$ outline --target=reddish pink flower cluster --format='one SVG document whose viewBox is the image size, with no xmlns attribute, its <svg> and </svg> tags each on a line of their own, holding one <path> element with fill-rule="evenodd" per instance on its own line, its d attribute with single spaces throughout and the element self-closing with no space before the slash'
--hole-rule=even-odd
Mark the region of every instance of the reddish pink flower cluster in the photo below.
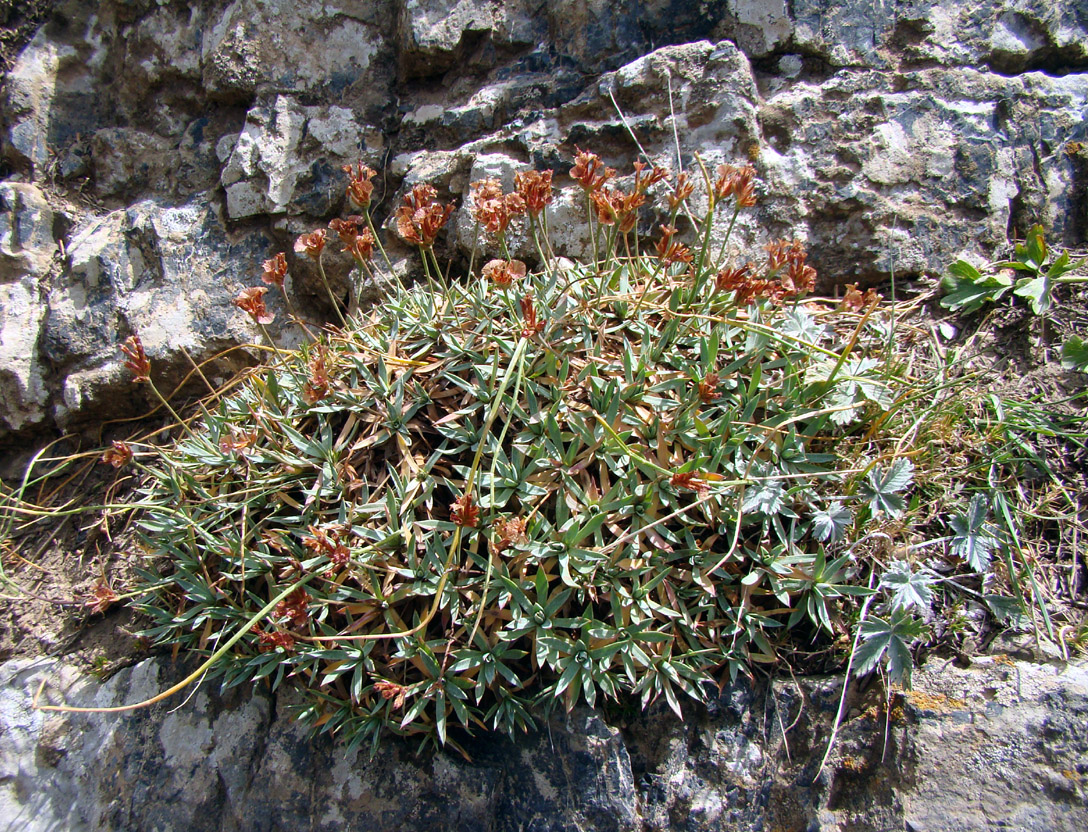
<svg viewBox="0 0 1088 832">
<path fill-rule="evenodd" d="M 720 165 L 718 169 L 719 175 L 714 187 L 714 194 L 717 199 L 724 199 L 730 196 L 735 196 L 737 207 L 753 207 L 756 203 L 754 187 L 755 168 L 750 165 L 739 167 L 731 165 Z"/>
<path fill-rule="evenodd" d="M 264 283 L 269 285 L 273 285 L 283 291 L 284 283 L 287 272 L 287 263 L 285 254 L 281 252 L 275 255 L 272 259 L 264 261 L 261 278 Z"/>
<path fill-rule="evenodd" d="M 595 154 L 576 148 L 575 164 L 570 172 L 571 177 L 577 181 L 586 192 L 595 192 L 601 189 L 605 183 L 616 175 L 615 169 L 604 167 L 599 157 Z"/>
<path fill-rule="evenodd" d="M 259 287 L 248 287 L 240 291 L 231 303 L 246 312 L 260 325 L 266 325 L 272 322 L 275 316 L 268 310 L 263 296 L 269 291 L 268 285 Z"/>
<path fill-rule="evenodd" d="M 486 232 L 500 235 L 504 234 L 512 219 L 526 213 L 526 202 L 519 192 L 504 194 L 501 183 L 493 178 L 471 182 L 470 187 L 473 203 L 473 216 Z"/>
<path fill-rule="evenodd" d="M 325 398 L 329 391 L 331 384 L 328 363 L 328 349 L 323 345 L 317 345 L 313 350 L 308 363 L 309 375 L 303 391 L 306 401 L 310 404 L 314 404 Z"/>
<path fill-rule="evenodd" d="M 549 170 L 542 172 L 532 170 L 524 172 L 520 172 L 515 175 L 515 187 L 517 192 L 523 200 L 529 214 L 534 217 L 538 216 L 552 200 L 552 183 L 553 171 Z"/>
<path fill-rule="evenodd" d="M 346 190 L 347 197 L 352 205 L 358 210 L 364 210 L 370 205 L 374 187 L 372 180 L 377 175 L 376 171 L 364 165 L 360 161 L 354 169 L 351 165 L 343 165 L 342 170 L 349 175 L 349 183 Z"/>
<path fill-rule="evenodd" d="M 296 627 L 303 627 L 308 623 L 309 619 L 308 605 L 311 597 L 303 588 L 299 587 L 289 594 L 284 600 L 280 601 L 276 608 L 276 617 L 283 619 L 288 619 Z"/>
<path fill-rule="evenodd" d="M 531 338 L 544 329 L 544 322 L 538 320 L 534 302 L 532 297 L 527 293 L 519 300 L 523 318 L 523 327 L 521 333 L 522 337 L 527 338 Z"/>
<path fill-rule="evenodd" d="M 874 306 L 882 300 L 882 296 L 873 289 L 869 288 L 863 293 L 859 290 L 856 284 L 847 284 L 845 287 L 846 291 L 844 296 L 840 302 L 840 309 L 852 312 L 857 312 L 869 306 Z"/>
<path fill-rule="evenodd" d="M 328 557 L 334 569 L 343 569 L 350 561 L 350 554 L 348 548 L 340 539 L 340 529 L 334 528 L 322 529 L 311 524 L 308 528 L 310 536 L 302 540 L 303 546 L 316 555 L 324 555 Z"/>
<path fill-rule="evenodd" d="M 325 229 L 318 229 L 312 232 L 300 235 L 297 239 L 294 245 L 294 251 L 298 254 L 305 254 L 315 260 L 319 258 L 327 242 L 327 233 Z"/>
<path fill-rule="evenodd" d="M 124 365 L 132 374 L 134 382 L 149 382 L 151 366 L 141 341 L 138 335 L 132 335 L 119 347 L 126 358 Z"/>
<path fill-rule="evenodd" d="M 451 520 L 457 525 L 463 527 L 474 527 L 477 525 L 479 516 L 479 508 L 474 503 L 472 494 L 464 494 L 454 500 L 450 510 Z"/>
<path fill-rule="evenodd" d="M 404 204 L 396 211 L 396 225 L 398 233 L 405 241 L 423 248 L 429 248 L 433 245 L 438 233 L 446 224 L 453 211 L 453 205 L 444 206 L 437 202 L 437 191 L 433 186 L 426 184 L 416 184 L 404 198 Z"/>
<path fill-rule="evenodd" d="M 658 253 L 658 257 L 666 264 L 683 263 L 689 263 L 693 261 L 693 256 L 689 248 L 684 244 L 672 239 L 677 232 L 674 226 L 661 225 L 662 237 L 657 243 L 655 247 Z"/>
<path fill-rule="evenodd" d="M 261 652 L 269 652 L 281 646 L 284 650 L 292 650 L 296 642 L 294 636 L 287 632 L 277 631 L 269 633 L 260 630 L 256 630 L 259 641 L 259 648 Z"/>
<path fill-rule="evenodd" d="M 342 251 L 350 254 L 356 262 L 360 265 L 371 260 L 375 244 L 375 238 L 366 223 L 366 218 L 358 215 L 352 215 L 342 219 L 335 219 L 329 222 L 329 228 L 338 233 L 343 246 Z"/>
<path fill-rule="evenodd" d="M 110 465 L 116 469 L 126 467 L 133 458 L 133 452 L 131 448 L 127 443 L 116 440 L 112 442 L 112 447 L 106 450 L 102 455 L 101 462 Z"/>
<path fill-rule="evenodd" d="M 509 260 L 493 259 L 484 266 L 482 272 L 483 277 L 495 285 L 504 288 L 510 287 L 516 281 L 523 279 L 527 272 L 526 264 L 518 260 Z"/>
<path fill-rule="evenodd" d="M 768 298 L 775 304 L 802 296 L 814 290 L 817 274 L 815 269 L 805 264 L 806 253 L 802 244 L 797 241 L 778 241 L 767 245 L 768 257 L 766 270 L 762 276 L 753 275 L 750 264 L 719 271 L 715 279 L 715 290 L 719 292 L 734 292 L 736 304 L 746 304 L 757 298 Z"/>
</svg>

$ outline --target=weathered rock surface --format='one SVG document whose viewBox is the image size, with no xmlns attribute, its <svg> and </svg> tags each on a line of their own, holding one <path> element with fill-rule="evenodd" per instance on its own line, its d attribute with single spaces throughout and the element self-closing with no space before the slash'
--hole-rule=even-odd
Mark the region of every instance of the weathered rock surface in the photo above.
<svg viewBox="0 0 1088 832">
<path fill-rule="evenodd" d="M 249 334 L 228 305 L 232 291 L 256 278 L 260 261 L 343 210 L 341 165 L 361 160 L 383 171 L 374 195 L 377 220 L 385 223 L 404 189 L 419 180 L 436 181 L 444 199 L 464 200 L 474 176 L 553 167 L 563 191 L 549 210 L 559 253 L 575 257 L 587 252 L 581 196 L 564 176 L 576 145 L 595 150 L 623 172 L 643 149 L 657 162 L 694 168 L 696 152 L 707 163 L 754 160 L 762 182 L 759 208 L 739 222 L 733 246 L 739 253 L 781 236 L 803 238 L 825 284 L 936 274 L 962 252 L 990 257 L 1010 233 L 1043 221 L 1055 243 L 1081 244 L 1088 233 L 1088 171 L 1081 148 L 1088 136 L 1088 7 L 1085 0 L 861 2 L 857 0 L 730 0 L 722 3 L 423 0 L 129 2 L 58 0 L 51 17 L 19 54 L 4 78 L 0 146 L 7 180 L 0 201 L 0 224 L 28 237 L 16 255 L 3 248 L 0 436 L 101 416 L 112 394 L 113 345 L 152 320 L 172 320 L 157 357 L 171 376 L 189 364 L 178 348 L 213 340 L 221 347 Z M 152 212 L 197 212 L 202 218 L 193 245 L 198 271 L 160 266 L 139 225 Z M 467 212 L 459 212 L 440 253 L 467 263 L 473 236 Z M 296 288 L 317 299 L 313 313 L 330 313 L 308 263 L 292 258 Z M 141 267 L 159 276 L 144 316 L 130 314 Z M 197 273 L 232 276 L 197 288 L 200 306 L 219 312 L 193 317 L 183 309 Z M 105 280 L 93 287 L 80 270 L 91 228 Z M 46 216 L 28 233 L 19 218 L 39 202 L 63 220 L 49 228 Z M 329 266 L 336 291 L 345 291 L 346 259 Z M 80 344 L 65 341 L 80 315 L 90 316 Z M 649 234 L 660 218 L 646 214 L 641 231 Z M 90 289 L 93 311 L 77 308 Z"/>
<path fill-rule="evenodd" d="M 825 767 L 819 770 L 840 695 L 840 680 L 828 679 L 755 688 L 743 683 L 728 688 L 707 708 L 689 708 L 683 723 L 662 708 L 617 729 L 589 710 L 551 719 L 546 729 L 517 742 L 486 736 L 465 741 L 471 762 L 453 753 L 416 756 L 405 745 L 389 739 L 372 759 L 325 738 L 312 739 L 289 718 L 292 694 L 232 692 L 222 697 L 208 683 L 187 701 L 124 714 L 68 714 L 34 711 L 29 704 L 42 679 L 49 679 L 44 701 L 99 707 L 133 704 L 153 695 L 177 678 L 164 659 L 149 660 L 100 684 L 55 661 L 12 661 L 0 666 L 0 814 L 13 829 L 38 830 L 334 830 L 347 829 L 568 830 L 915 830 L 1075 832 L 1088 826 L 1088 675 L 1087 671 L 986 658 L 967 669 L 933 661 L 916 675 L 914 690 L 894 698 L 889 721 L 879 696 L 852 691 L 846 721 Z"/>
<path fill-rule="evenodd" d="M 44 194 L 34 185 L 5 182 L 0 184 L 0 399 L 5 403 L 0 408 L 0 429 L 17 430 L 38 425 L 44 418 L 47 401 L 47 393 L 38 345 L 45 309 L 41 296 L 41 285 L 51 271 L 58 248 L 55 236 L 56 217 Z"/>
</svg>

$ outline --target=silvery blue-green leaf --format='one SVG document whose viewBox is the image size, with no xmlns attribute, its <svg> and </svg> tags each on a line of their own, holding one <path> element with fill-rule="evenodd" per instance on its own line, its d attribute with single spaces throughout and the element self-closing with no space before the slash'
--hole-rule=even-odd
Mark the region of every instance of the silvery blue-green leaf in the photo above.
<svg viewBox="0 0 1088 832">
<path fill-rule="evenodd" d="M 911 644 L 925 633 L 926 629 L 922 623 L 906 612 L 896 611 L 889 621 L 875 616 L 862 623 L 860 633 L 862 640 L 854 654 L 854 673 L 860 676 L 874 670 L 883 658 L 887 657 L 889 678 L 892 682 L 908 684 L 913 664 L 909 648 Z"/>
<path fill-rule="evenodd" d="M 748 486 L 742 508 L 743 512 L 754 512 L 758 511 L 769 516 L 777 514 L 783 507 L 784 486 L 781 480 L 772 478 L 758 481 Z"/>
<path fill-rule="evenodd" d="M 910 562 L 896 559 L 882 577 L 880 586 L 890 590 L 892 594 L 892 610 L 909 610 L 915 608 L 927 611 L 932 600 L 931 579 L 924 574 L 912 572 Z"/>
<path fill-rule="evenodd" d="M 895 460 L 887 470 L 880 466 L 875 466 L 869 473 L 867 479 L 859 485 L 861 496 L 868 501 L 872 514 L 882 511 L 893 519 L 899 517 L 905 509 L 905 500 L 897 493 L 907 489 L 911 484 L 914 467 L 910 459 L 902 457 Z"/>
<path fill-rule="evenodd" d="M 885 382 L 871 378 L 858 378 L 856 380 L 859 390 L 863 396 L 886 410 L 892 405 L 894 399 L 888 386 Z"/>
<path fill-rule="evenodd" d="M 846 530 L 854 521 L 853 513 L 838 501 L 833 501 L 827 509 L 821 509 L 816 511 L 813 516 L 813 530 L 819 540 L 823 542 L 837 542 L 843 538 Z"/>
<path fill-rule="evenodd" d="M 983 573 L 988 572 L 992 555 L 1001 547 L 1001 540 L 995 528 L 986 522 L 988 514 L 988 503 L 984 494 L 976 494 L 970 502 L 966 514 L 951 517 L 950 524 L 956 533 L 951 542 L 952 553 L 967 562 L 976 572 Z"/>
<path fill-rule="evenodd" d="M 786 312 L 779 326 L 780 331 L 784 334 L 812 344 L 817 344 L 826 338 L 831 330 L 828 326 L 817 323 L 813 317 L 801 307 L 797 307 Z"/>
</svg>

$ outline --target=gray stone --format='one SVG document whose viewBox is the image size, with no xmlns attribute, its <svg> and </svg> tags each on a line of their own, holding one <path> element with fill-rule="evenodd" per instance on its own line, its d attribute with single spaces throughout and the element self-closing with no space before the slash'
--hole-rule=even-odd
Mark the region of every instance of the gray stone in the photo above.
<svg viewBox="0 0 1088 832">
<path fill-rule="evenodd" d="M 219 180 L 225 189 L 227 216 L 234 220 L 265 214 L 304 214 L 321 217 L 327 215 L 342 199 L 345 180 L 340 167 L 363 159 L 376 164 L 383 143 L 377 131 L 359 123 L 351 111 L 340 107 L 305 107 L 289 96 L 280 95 L 267 105 L 249 110 L 241 135 L 221 140 L 217 151 L 224 162 Z"/>
<path fill-rule="evenodd" d="M 193 369 L 189 359 L 200 361 L 238 344 L 259 342 L 261 334 L 230 301 L 243 286 L 258 284 L 262 258 L 270 257 L 270 240 L 260 231 L 230 239 L 209 203 L 198 199 L 177 208 L 146 201 L 75 226 L 69 240 L 67 269 L 57 278 L 49 297 L 42 349 L 61 380 L 54 418 L 62 425 L 123 412 L 137 393 L 125 372 L 118 346 L 129 334 L 139 334 L 152 362 L 154 378 L 167 392 Z M 278 332 L 286 321 L 281 301 L 273 294 L 266 300 L 279 314 Z M 223 373 L 245 361 L 241 354 L 212 372 Z"/>
<path fill-rule="evenodd" d="M 199 45 L 204 86 L 212 97 L 230 100 L 251 100 L 254 94 L 293 90 L 297 92 L 322 90 L 334 97 L 348 89 L 372 87 L 370 94 L 376 99 L 386 85 L 378 81 L 384 72 L 374 63 L 383 45 L 379 25 L 390 19 L 390 2 L 357 4 L 352 2 L 300 3 L 286 0 L 235 0 L 214 18 L 204 31 Z"/>
<path fill-rule="evenodd" d="M 57 218 L 42 192 L 32 185 L 0 182 L 0 434 L 35 427 L 45 419 L 48 400 L 44 369 L 39 352 L 39 340 L 45 309 L 42 300 L 43 287 L 54 265 L 54 258 L 59 250 L 53 232 Z"/>
<path fill-rule="evenodd" d="M 160 188 L 177 167 L 177 161 L 174 152 L 176 143 L 158 136 L 130 128 L 105 128 L 96 132 L 91 140 L 92 169 L 98 191 L 103 196 L 123 196 L 144 191 L 153 185 Z"/>
<path fill-rule="evenodd" d="M 29 705 L 44 679 L 43 703 L 101 707 L 136 704 L 158 693 L 180 676 L 165 658 L 148 660 L 101 684 L 54 660 L 12 661 L 0 666 L 0 814 L 27 829 L 340 829 L 653 830 L 868 829 L 985 830 L 1080 830 L 1087 824 L 1088 674 L 1084 669 L 982 659 L 966 669 L 934 662 L 916 672 L 914 691 L 895 694 L 889 716 L 878 692 L 849 691 L 847 717 L 825 767 L 820 771 L 842 684 L 837 677 L 754 687 L 744 682 L 729 686 L 707 708 L 686 707 L 684 722 L 658 706 L 618 729 L 584 708 L 550 718 L 541 732 L 513 741 L 484 734 L 459 740 L 472 760 L 451 752 L 418 755 L 390 736 L 373 758 L 322 737 L 311 738 L 288 714 L 299 704 L 295 692 L 218 692 L 217 683 L 204 682 L 183 701 L 113 715 L 34 711 Z"/>
</svg>

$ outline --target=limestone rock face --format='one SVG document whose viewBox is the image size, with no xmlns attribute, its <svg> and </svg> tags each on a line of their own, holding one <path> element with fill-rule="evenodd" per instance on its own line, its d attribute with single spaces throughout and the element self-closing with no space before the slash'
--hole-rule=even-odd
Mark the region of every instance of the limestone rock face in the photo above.
<svg viewBox="0 0 1088 832">
<path fill-rule="evenodd" d="M 45 310 L 41 296 L 41 287 L 51 270 L 58 247 L 54 235 L 57 218 L 42 192 L 34 185 L 5 182 L 0 184 L 0 401 L 0 430 L 18 430 L 38 425 L 45 419 L 48 396 L 45 381 L 45 372 L 38 346 Z"/>
<path fill-rule="evenodd" d="M 595 151 L 623 174 L 642 153 L 671 168 L 753 161 L 760 176 L 759 206 L 739 220 L 733 240 L 735 258 L 780 236 L 804 240 L 824 285 L 937 275 L 961 253 L 991 258 L 1009 235 L 1042 221 L 1054 245 L 1081 245 L 1088 234 L 1088 6 L 1084 0 L 926 0 L 893 4 L 854 0 L 736 0 L 702 4 L 676 0 L 517 0 L 500 4 L 483 0 L 202 0 L 192 3 L 57 0 L 52 15 L 11 60 L 0 102 L 0 215 L 7 218 L 0 254 L 1 385 L 0 438 L 95 419 L 114 395 L 116 342 L 154 320 L 171 332 L 157 340 L 159 365 L 172 373 L 189 365 L 182 351 L 210 338 L 221 348 L 253 335 L 228 301 L 240 287 L 256 282 L 262 260 L 287 249 L 298 307 L 315 319 L 332 313 L 312 265 L 290 253 L 293 240 L 344 211 L 342 165 L 361 161 L 380 170 L 374 201 L 375 221 L 385 227 L 405 190 L 420 180 L 435 182 L 442 198 L 463 205 L 474 176 L 512 174 L 530 167 L 555 169 L 557 194 L 548 214 L 557 253 L 578 258 L 588 251 L 582 196 L 566 175 L 576 147 Z M 161 263 L 155 241 L 158 217 L 192 217 L 192 268 Z M 474 236 L 468 211 L 458 210 L 438 245 L 439 256 L 468 264 Z M 330 247 L 328 269 L 336 294 L 347 297 L 348 260 Z M 411 276 L 411 253 L 389 240 L 397 268 Z M 639 232 L 650 236 L 663 218 L 647 209 Z M 514 232 L 517 253 L 533 264 L 536 252 Z M 84 266 L 93 260 L 103 275 L 98 284 Z"/>
<path fill-rule="evenodd" d="M 1088 826 L 1088 674 L 1084 669 L 982 660 L 966 669 L 934 662 L 917 672 L 914 690 L 893 700 L 889 716 L 880 699 L 850 690 L 847 717 L 827 763 L 820 769 L 841 689 L 841 679 L 807 680 L 756 688 L 744 682 L 727 688 L 706 708 L 687 707 L 684 722 L 660 707 L 618 729 L 586 709 L 554 718 L 539 732 L 514 741 L 485 736 L 463 740 L 471 761 L 453 752 L 419 755 L 391 738 L 372 757 L 323 738 L 311 739 L 290 717 L 294 694 L 235 690 L 221 696 L 215 683 L 206 683 L 183 705 L 174 702 L 124 714 L 65 714 L 32 710 L 31 701 L 43 678 L 49 680 L 42 702 L 102 707 L 142 702 L 175 681 L 178 673 L 160 658 L 123 670 L 103 685 L 56 661 L 9 661 L 0 667 L 0 815 L 25 830 L 174 829 L 194 830 L 475 830 L 766 830 L 918 829 L 963 832 L 1003 829 L 1074 832 Z"/>
</svg>

